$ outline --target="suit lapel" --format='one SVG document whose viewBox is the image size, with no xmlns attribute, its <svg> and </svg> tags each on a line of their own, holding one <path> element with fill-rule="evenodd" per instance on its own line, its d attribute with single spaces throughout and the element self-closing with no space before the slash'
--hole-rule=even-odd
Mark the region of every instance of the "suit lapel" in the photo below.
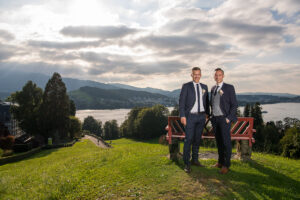
<svg viewBox="0 0 300 200">
<path fill-rule="evenodd" d="M 195 89 L 193 82 L 190 82 L 190 89 L 192 93 L 191 92 L 193 100 L 195 101 L 196 98 Z"/>
<path fill-rule="evenodd" d="M 223 84 L 219 91 L 221 91 L 222 89 L 223 93 L 221 96 L 220 94 L 220 106 L 223 107 L 224 103 L 223 95 L 224 95 L 224 89 L 226 86 L 224 85 L 227 84 L 223 82 Z M 224 86 L 225 86 L 225 87 L 224 87 Z"/>
<path fill-rule="evenodd" d="M 202 92 L 202 98 L 203 105 L 205 105 L 205 100 L 204 95 L 207 91 L 206 92 L 204 88 L 203 84 L 200 83 Z M 204 94 L 203 91 L 205 91 L 205 92 Z"/>
</svg>

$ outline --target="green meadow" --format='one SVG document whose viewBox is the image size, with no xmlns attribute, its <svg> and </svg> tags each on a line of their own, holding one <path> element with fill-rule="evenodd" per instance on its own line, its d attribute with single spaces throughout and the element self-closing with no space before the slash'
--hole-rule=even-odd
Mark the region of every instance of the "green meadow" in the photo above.
<svg viewBox="0 0 300 200">
<path fill-rule="evenodd" d="M 168 146 L 158 145 L 157 140 L 145 141 L 138 141 L 127 139 L 112 140 L 112 149 L 101 149 L 88 140 L 82 140 L 70 147 L 45 150 L 21 161 L 0 166 L 0 199 L 103 199 L 300 199 L 300 161 L 273 155 L 254 153 L 252 162 L 241 162 L 236 160 L 232 161 L 231 171 L 226 175 L 218 175 L 218 169 L 208 167 L 217 161 L 213 159 L 200 161 L 207 167 L 201 168 L 193 166 L 191 174 L 186 174 L 183 170 L 184 165 L 181 159 L 178 163 L 168 160 Z M 212 150 L 201 148 L 202 152 Z"/>
</svg>

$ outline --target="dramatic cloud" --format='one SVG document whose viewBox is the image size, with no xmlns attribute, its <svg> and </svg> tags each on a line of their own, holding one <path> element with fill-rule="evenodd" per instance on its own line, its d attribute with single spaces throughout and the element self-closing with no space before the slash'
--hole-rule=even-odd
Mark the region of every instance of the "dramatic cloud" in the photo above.
<svg viewBox="0 0 300 200">
<path fill-rule="evenodd" d="M 99 38 L 103 39 L 114 38 L 121 38 L 134 33 L 138 32 L 138 30 L 137 29 L 129 28 L 125 26 L 67 26 L 69 27 L 65 27 L 59 32 L 62 34 L 66 36 L 74 37 L 91 38 Z"/>
<path fill-rule="evenodd" d="M 28 45 L 33 47 L 37 47 L 49 49 L 77 49 L 91 47 L 97 47 L 101 45 L 101 42 L 99 41 L 89 41 L 71 42 L 60 42 L 42 41 L 38 41 L 30 40 L 29 42 L 28 40 Z"/>
<path fill-rule="evenodd" d="M 184 63 L 176 61 L 159 61 L 155 62 L 151 61 L 145 62 L 141 62 L 133 61 L 136 59 L 127 56 L 103 54 L 99 54 L 92 52 L 88 52 L 86 53 L 82 53 L 81 56 L 82 59 L 93 64 L 89 71 L 89 75 L 93 74 L 95 75 L 107 73 L 111 72 L 120 73 L 129 73 L 142 75 L 155 74 L 169 74 L 175 71 L 181 71 L 179 70 L 188 66 Z"/>
<path fill-rule="evenodd" d="M 5 30 L 0 29 L 0 39 L 3 38 L 1 39 L 8 40 L 13 40 L 15 37 L 13 34 Z"/>
<path fill-rule="evenodd" d="M 260 0 L 247 1 L 235 0 L 213 0 L 209 1 L 195 0 L 162 1 L 158 0 L 142 1 L 132 0 L 126 1 L 118 0 L 104 1 L 88 0 L 84 1 L 74 0 L 59 1 L 31 0 L 18 0 L 13 2 L 4 0 L 0 4 L 0 54 L 1 68 L 5 65 L 30 71 L 38 71 L 42 73 L 51 74 L 55 71 L 61 72 L 64 76 L 106 82 L 117 82 L 144 87 L 154 87 L 171 90 L 179 88 L 183 83 L 190 80 L 190 70 L 192 66 L 200 66 L 203 72 L 202 81 L 211 86 L 215 83 L 212 76 L 215 67 L 222 67 L 226 73 L 226 81 L 235 84 L 238 92 L 256 91 L 287 92 L 300 94 L 300 88 L 297 88 L 299 76 L 300 26 L 300 4 L 298 0 L 288 0 L 284 1 L 270 0 L 266 1 Z"/>
</svg>

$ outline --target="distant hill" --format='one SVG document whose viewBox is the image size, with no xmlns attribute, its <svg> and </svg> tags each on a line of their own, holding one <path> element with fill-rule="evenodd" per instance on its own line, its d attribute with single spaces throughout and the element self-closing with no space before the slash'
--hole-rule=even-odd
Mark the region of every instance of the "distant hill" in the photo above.
<svg viewBox="0 0 300 200">
<path fill-rule="evenodd" d="M 31 80 L 38 85 L 38 87 L 44 89 L 46 84 L 50 78 L 50 76 L 38 73 L 29 73 L 18 71 L 9 71 L 0 70 L 0 92 L 5 93 L 10 93 L 21 90 L 28 80 Z M 68 91 L 76 90 L 80 88 L 81 87 L 88 86 L 101 88 L 106 89 L 117 89 L 119 88 L 112 85 L 107 84 L 98 82 L 86 80 L 82 80 L 70 78 L 63 78 L 63 80 L 66 85 Z"/>
<path fill-rule="evenodd" d="M 269 95 L 281 97 L 297 97 L 298 95 L 287 93 L 272 93 L 256 92 L 247 92 L 243 93 L 239 93 L 239 95 Z"/>
<path fill-rule="evenodd" d="M 173 99 L 163 95 L 159 94 L 155 94 L 147 92 L 141 91 L 137 91 L 125 89 L 119 89 L 109 90 L 93 87 L 86 86 L 74 91 L 69 92 L 70 97 L 75 103 L 77 109 L 108 109 L 127 108 L 131 108 L 137 106 L 151 106 L 157 104 L 161 104 L 167 106 L 173 106 L 177 103 Z"/>
<path fill-rule="evenodd" d="M 300 96 L 290 97 L 281 96 L 265 95 L 242 95 L 238 94 L 237 97 L 238 102 L 239 106 L 243 106 L 248 103 L 252 103 L 259 102 L 262 104 L 266 104 L 281 103 L 300 103 Z"/>
<path fill-rule="evenodd" d="M 168 96 L 171 92 L 166 90 L 159 89 L 147 87 L 145 88 L 141 88 L 128 85 L 117 83 L 113 83 L 109 84 L 115 86 L 119 88 L 132 90 L 139 91 L 145 91 L 147 92 L 160 94 Z"/>
</svg>

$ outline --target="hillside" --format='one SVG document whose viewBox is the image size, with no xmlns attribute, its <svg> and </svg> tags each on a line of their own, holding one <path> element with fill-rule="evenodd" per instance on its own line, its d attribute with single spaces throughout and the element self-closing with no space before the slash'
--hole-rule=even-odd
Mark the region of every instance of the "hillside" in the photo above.
<svg viewBox="0 0 300 200">
<path fill-rule="evenodd" d="M 16 91 L 21 90 L 28 80 L 31 80 L 35 83 L 41 88 L 44 89 L 45 86 L 48 81 L 51 77 L 43 74 L 37 73 L 31 73 L 19 71 L 9 71 L 1 70 L 0 68 L 0 92 L 4 93 L 9 94 Z M 63 80 L 66 85 L 68 91 L 76 90 L 80 88 L 80 87 L 87 86 L 96 87 L 106 89 L 117 89 L 119 88 L 112 85 L 88 80 L 82 80 L 70 78 L 63 78 Z"/>
<path fill-rule="evenodd" d="M 183 162 L 176 163 L 171 161 L 167 158 L 168 152 L 168 147 L 157 144 L 155 140 L 142 142 L 126 139 L 113 140 L 111 149 L 101 149 L 88 140 L 83 140 L 70 147 L 46 150 L 35 155 L 25 160 L 0 166 L 0 199 L 120 199 L 238 199 L 300 199 L 300 165 L 298 161 L 272 155 L 254 153 L 253 157 L 254 161 L 249 163 L 243 163 L 235 159 L 232 163 L 231 170 L 226 176 L 218 174 L 218 169 L 208 167 L 217 161 L 210 159 L 200 161 L 207 167 L 201 168 L 192 166 L 192 174 L 186 174 L 183 170 Z M 201 153 L 209 149 L 200 148 Z"/>
<path fill-rule="evenodd" d="M 167 106 L 171 106 L 175 104 L 175 100 L 163 95 L 159 94 L 155 94 L 147 92 L 142 91 L 138 91 L 123 89 L 106 90 L 104 89 L 93 87 L 82 87 L 78 90 L 69 92 L 69 96 L 75 103 L 77 109 L 105 109 L 126 108 L 130 108 L 138 106 L 151 106 L 157 104 L 161 104 Z"/>
<path fill-rule="evenodd" d="M 281 96 L 265 95 L 237 95 L 237 98 L 239 106 L 243 106 L 248 103 L 252 103 L 259 102 L 262 104 L 266 104 L 281 103 L 299 103 L 300 101 L 300 96 L 290 97 Z"/>
</svg>

